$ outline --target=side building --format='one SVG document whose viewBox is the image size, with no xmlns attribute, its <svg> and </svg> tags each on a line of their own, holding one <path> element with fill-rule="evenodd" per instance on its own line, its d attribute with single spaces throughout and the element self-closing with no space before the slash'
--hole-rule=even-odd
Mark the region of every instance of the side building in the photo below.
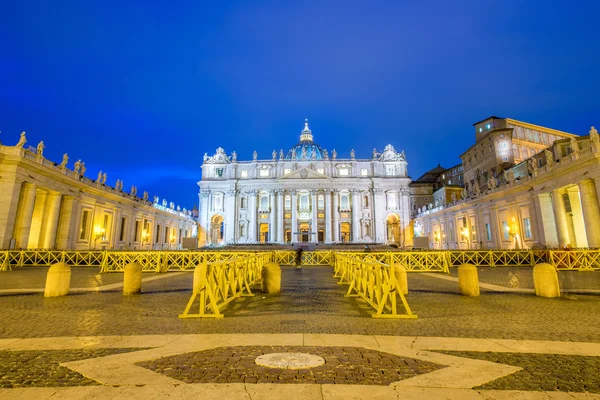
<svg viewBox="0 0 600 400">
<path fill-rule="evenodd" d="M 381 243 L 394 244 L 400 247 L 412 245 L 412 236 L 405 231 L 410 226 L 407 163 L 404 152 L 397 152 L 392 145 L 387 145 L 381 153 L 374 149 L 370 159 L 356 159 L 354 150 L 345 158 L 338 157 L 336 150 L 329 152 L 314 142 L 312 133 L 306 122 L 298 143 L 287 152 L 274 150 L 269 159 L 260 159 L 255 151 L 251 161 L 239 161 L 235 152 L 228 156 L 220 147 L 213 156 L 204 155 L 199 196 L 200 203 L 199 230 L 200 243 L 215 245 L 250 243 L 267 243 L 290 244 L 300 242 L 323 243 Z"/>
<path fill-rule="evenodd" d="M 61 164 L 54 163 L 43 156 L 44 145 L 42 141 L 36 148 L 25 148 L 26 139 L 24 131 L 16 146 L 0 145 L 0 249 L 73 249 L 80 250 L 103 249 L 119 250 L 130 249 L 181 249 L 183 238 L 197 236 L 197 226 L 191 212 L 164 201 L 160 205 L 158 197 L 150 202 L 146 191 L 141 198 L 137 196 L 137 188 L 133 185 L 128 193 L 122 190 L 123 183 L 118 180 L 113 188 L 106 184 L 106 174 L 99 174 L 96 181 L 85 177 L 85 165 L 79 160 L 74 165 L 74 170 L 67 168 L 68 156 L 64 155 Z"/>
<path fill-rule="evenodd" d="M 475 124 L 478 141 L 461 156 L 464 162 L 465 186 L 456 200 L 447 204 L 431 204 L 418 209 L 414 224 L 415 235 L 429 237 L 429 248 L 440 249 L 520 249 L 541 247 L 552 248 L 600 248 L 600 142 L 597 130 L 592 127 L 588 136 L 579 136 L 508 119 L 493 118 Z"/>
</svg>

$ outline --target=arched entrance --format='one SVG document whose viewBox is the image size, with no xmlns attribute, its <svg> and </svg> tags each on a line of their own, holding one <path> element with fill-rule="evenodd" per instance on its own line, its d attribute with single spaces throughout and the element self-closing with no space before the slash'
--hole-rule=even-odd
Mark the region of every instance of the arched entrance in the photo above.
<svg viewBox="0 0 600 400">
<path fill-rule="evenodd" d="M 223 244 L 224 234 L 224 216 L 216 214 L 212 217 L 211 222 L 211 229 L 210 234 L 211 244 L 215 245 L 219 245 Z"/>
<path fill-rule="evenodd" d="M 400 245 L 401 240 L 400 235 L 401 232 L 400 227 L 400 218 L 396 214 L 392 213 L 387 216 L 386 221 L 386 240 L 388 245 L 393 244 Z"/>
</svg>

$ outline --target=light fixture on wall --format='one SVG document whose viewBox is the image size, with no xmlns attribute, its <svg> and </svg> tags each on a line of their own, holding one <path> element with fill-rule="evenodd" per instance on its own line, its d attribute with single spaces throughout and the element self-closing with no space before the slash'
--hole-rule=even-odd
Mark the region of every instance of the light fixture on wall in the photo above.
<svg viewBox="0 0 600 400">
<path fill-rule="evenodd" d="M 149 232 L 147 230 L 143 230 L 142 233 L 141 237 L 142 239 L 142 245 L 144 245 L 144 243 L 148 241 L 149 237 Z"/>
<path fill-rule="evenodd" d="M 105 228 L 99 225 L 96 225 L 94 229 L 95 241 L 99 240 L 100 239 L 105 239 Z"/>
<path fill-rule="evenodd" d="M 435 242 L 440 242 L 440 232 L 435 230 L 434 235 Z"/>
<path fill-rule="evenodd" d="M 469 236 L 469 231 L 467 227 L 464 227 L 461 231 L 461 235 L 464 239 L 465 241 L 468 240 Z"/>
<path fill-rule="evenodd" d="M 514 238 L 518 236 L 516 227 L 515 218 L 512 218 L 512 221 L 510 227 L 508 224 L 506 227 L 507 233 L 510 238 Z"/>
</svg>

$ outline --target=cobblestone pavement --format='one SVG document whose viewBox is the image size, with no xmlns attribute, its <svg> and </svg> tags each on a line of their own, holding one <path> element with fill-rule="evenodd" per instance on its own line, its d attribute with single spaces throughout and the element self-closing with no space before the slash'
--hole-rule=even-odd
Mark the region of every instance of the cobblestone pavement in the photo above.
<svg viewBox="0 0 600 400">
<path fill-rule="evenodd" d="M 240 346 L 219 348 L 168 357 L 136 364 L 151 370 L 188 383 L 294 383 L 385 385 L 421 374 L 427 373 L 445 367 L 434 363 L 358 347 L 289 346 Z M 316 367 L 295 370 L 265 367 L 256 364 L 255 359 L 259 356 L 271 353 L 306 353 L 324 357 L 326 364 Z"/>
<path fill-rule="evenodd" d="M 543 354 L 502 353 L 490 352 L 468 352 L 444 351 L 440 353 L 483 360 L 516 366 L 524 368 L 520 371 L 477 387 L 474 389 L 490 390 L 490 389 L 536 391 L 551 391 L 600 393 L 600 357 L 590 357 L 569 355 Z"/>
<path fill-rule="evenodd" d="M 191 294 L 192 274 L 174 274 L 167 278 L 143 283 L 143 295 L 123 297 L 119 289 L 97 293 L 78 293 L 59 298 L 45 298 L 40 294 L 0 294 L 0 338 L 27 337 L 210 333 L 325 333 L 530 339 L 600 342 L 600 296 L 593 294 L 567 294 L 558 299 L 539 298 L 529 294 L 486 292 L 476 299 L 459 295 L 457 283 L 415 273 L 409 275 L 410 292 L 407 298 L 414 313 L 420 317 L 416 320 L 373 320 L 370 316 L 374 311 L 364 301 L 343 297 L 347 286 L 335 284 L 330 267 L 312 267 L 297 269 L 291 267 L 282 269 L 283 285 L 281 295 L 264 295 L 258 292 L 256 296 L 237 299 L 223 309 L 226 318 L 218 320 L 178 319 Z M 596 277 L 596 272 L 580 273 L 570 272 L 582 277 Z M 15 272 L 0 273 L 0 281 L 6 276 Z M 121 274 L 113 274 L 109 279 L 123 278 Z M 506 270 L 498 268 L 496 273 Z"/>
<path fill-rule="evenodd" d="M 0 388 L 37 387 L 52 387 L 98 385 L 99 383 L 65 367 L 61 366 L 61 362 L 73 361 L 124 353 L 134 351 L 139 351 L 140 349 L 113 348 L 113 349 L 78 350 L 63 350 L 57 351 L 53 350 L 43 351 L 36 350 L 26 351 L 0 351 Z"/>
</svg>

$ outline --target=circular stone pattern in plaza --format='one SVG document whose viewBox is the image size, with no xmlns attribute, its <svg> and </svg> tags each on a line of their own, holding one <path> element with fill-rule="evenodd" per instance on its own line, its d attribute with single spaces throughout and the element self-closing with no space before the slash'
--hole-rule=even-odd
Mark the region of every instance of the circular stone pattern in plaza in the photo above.
<svg viewBox="0 0 600 400">
<path fill-rule="evenodd" d="M 439 364 L 360 347 L 318 346 L 230 346 L 180 354 L 137 363 L 137 365 L 189 384 L 198 383 L 266 383 L 289 384 L 323 384 L 388 385 L 395 382 L 431 372 L 446 367 Z M 319 358 L 321 363 L 299 366 L 299 362 L 310 362 Z M 279 364 L 267 365 L 257 361 L 269 359 Z"/>
<path fill-rule="evenodd" d="M 325 360 L 321 357 L 316 355 L 305 353 L 271 353 L 269 354 L 261 355 L 254 360 L 257 365 L 273 368 L 294 369 L 303 369 L 316 367 L 325 364 Z"/>
</svg>

